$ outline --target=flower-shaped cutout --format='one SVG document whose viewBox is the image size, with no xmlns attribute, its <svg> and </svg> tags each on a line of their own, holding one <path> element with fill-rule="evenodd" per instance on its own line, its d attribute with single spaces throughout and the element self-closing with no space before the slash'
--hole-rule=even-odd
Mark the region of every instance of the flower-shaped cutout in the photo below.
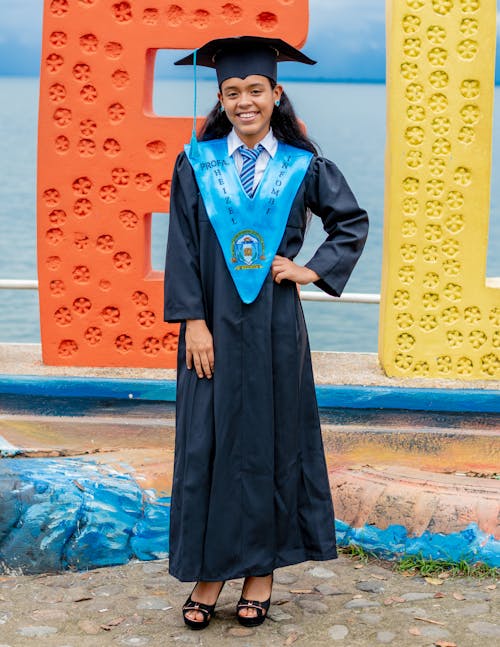
<svg viewBox="0 0 500 647">
<path fill-rule="evenodd" d="M 445 224 L 446 228 L 449 232 L 453 234 L 457 234 L 461 232 L 464 228 L 465 224 L 463 214 L 453 214 L 447 218 Z"/>
<path fill-rule="evenodd" d="M 79 39 L 79 43 L 81 48 L 85 53 L 90 54 L 97 52 L 98 44 L 98 40 L 96 36 L 92 33 L 88 33 L 83 35 Z"/>
<path fill-rule="evenodd" d="M 460 91 L 464 98 L 469 99 L 474 99 L 478 97 L 480 93 L 480 81 L 476 79 L 467 79 L 461 82 Z"/>
<path fill-rule="evenodd" d="M 130 173 L 127 169 L 123 168 L 114 168 L 111 172 L 112 182 L 119 186 L 125 186 L 129 184 L 130 178 Z"/>
<path fill-rule="evenodd" d="M 460 114 L 462 119 L 464 123 L 470 126 L 476 124 L 479 120 L 480 114 L 480 110 L 478 106 L 474 104 L 467 104 L 460 110 Z"/>
<path fill-rule="evenodd" d="M 424 377 L 428 375 L 430 371 L 430 368 L 428 362 L 423 360 L 419 360 L 421 361 L 416 362 L 414 366 L 412 371 L 414 375 L 420 377 Z"/>
<path fill-rule="evenodd" d="M 100 313 L 103 320 L 107 325 L 114 325 L 118 323 L 120 319 L 120 311 L 118 307 L 112 306 L 107 306 Z"/>
<path fill-rule="evenodd" d="M 408 177 L 403 180 L 402 186 L 403 184 L 403 189 L 408 193 L 413 194 L 417 192 L 419 187 L 419 181 L 417 178 L 413 177 Z"/>
<path fill-rule="evenodd" d="M 113 138 L 107 138 L 104 142 L 103 147 L 104 153 L 110 157 L 113 157 L 117 155 L 121 152 L 121 146 L 119 142 Z"/>
<path fill-rule="evenodd" d="M 90 192 L 92 188 L 92 183 L 90 179 L 86 176 L 82 176 L 74 180 L 72 184 L 72 188 L 75 195 L 84 196 Z"/>
<path fill-rule="evenodd" d="M 423 250 L 423 257 L 425 262 L 432 263 L 436 263 L 438 259 L 438 250 L 437 246 L 433 245 L 427 245 Z"/>
<path fill-rule="evenodd" d="M 93 208 L 91 201 L 85 198 L 81 198 L 74 202 L 73 211 L 77 217 L 81 218 L 89 216 L 92 212 Z"/>
<path fill-rule="evenodd" d="M 439 276 L 440 275 L 435 272 L 427 272 L 424 276 L 423 283 L 424 287 L 428 289 L 435 289 L 438 287 L 439 283 Z"/>
<path fill-rule="evenodd" d="M 419 323 L 419 328 L 424 332 L 430 332 L 436 329 L 438 325 L 438 322 L 435 316 L 430 314 L 425 314 L 420 318 Z"/>
<path fill-rule="evenodd" d="M 141 291 L 135 291 L 132 295 L 132 299 L 133 303 L 137 306 L 145 306 L 148 304 L 149 300 L 148 295 L 145 293 Z"/>
<path fill-rule="evenodd" d="M 403 202 L 403 211 L 406 216 L 416 216 L 419 211 L 419 203 L 417 199 L 412 197 L 406 197 Z"/>
<path fill-rule="evenodd" d="M 403 260 L 408 261 L 414 261 L 417 256 L 417 246 L 413 244 L 406 243 L 401 246 L 401 253 Z"/>
<path fill-rule="evenodd" d="M 444 116 L 440 116 L 435 118 L 434 118 L 431 124 L 432 129 L 435 134 L 443 136 L 449 133 L 451 126 L 451 122 L 449 118 Z"/>
<path fill-rule="evenodd" d="M 152 184 L 152 178 L 150 174 L 146 173 L 138 173 L 134 179 L 136 188 L 139 190 L 144 191 L 148 190 Z"/>
<path fill-rule="evenodd" d="M 488 317 L 490 322 L 496 327 L 500 327 L 500 307 L 494 306 L 491 310 Z"/>
<path fill-rule="evenodd" d="M 130 210 L 122 210 L 119 215 L 119 219 L 120 221 L 126 229 L 133 229 L 137 226 L 139 219 L 136 213 Z"/>
<path fill-rule="evenodd" d="M 441 315 L 441 319 L 445 325 L 452 325 L 456 323 L 460 318 L 460 313 L 459 309 L 455 306 L 450 307 L 446 308 L 442 311 Z"/>
<path fill-rule="evenodd" d="M 482 373 L 491 377 L 496 377 L 500 376 L 500 358 L 496 353 L 490 353 L 481 357 L 481 371 Z"/>
<path fill-rule="evenodd" d="M 442 27 L 438 25 L 431 25 L 427 30 L 427 37 L 430 42 L 435 45 L 441 44 L 446 38 L 446 30 Z"/>
<path fill-rule="evenodd" d="M 459 261 L 455 259 L 447 259 L 443 264 L 443 269 L 445 273 L 449 276 L 459 276 L 461 269 L 461 265 Z"/>
<path fill-rule="evenodd" d="M 460 26 L 460 32 L 465 36 L 474 36 L 478 33 L 479 25 L 477 19 L 469 17 L 462 19 Z"/>
<path fill-rule="evenodd" d="M 452 10 L 453 6 L 453 0 L 432 0 L 432 3 L 434 12 L 440 15 L 446 15 Z"/>
<path fill-rule="evenodd" d="M 161 343 L 159 339 L 155 337 L 149 337 L 144 340 L 142 347 L 143 352 L 147 355 L 156 355 L 160 352 L 161 348 Z"/>
<path fill-rule="evenodd" d="M 72 69 L 73 76 L 77 81 L 84 82 L 88 81 L 91 73 L 91 69 L 89 65 L 85 63 L 77 63 Z"/>
<path fill-rule="evenodd" d="M 473 13 L 479 9 L 480 7 L 480 0 L 460 0 L 461 8 L 463 13 L 468 14 Z"/>
<path fill-rule="evenodd" d="M 118 89 L 122 89 L 126 87 L 129 83 L 130 79 L 129 75 L 127 71 L 122 69 L 116 69 L 111 76 L 113 85 Z"/>
<path fill-rule="evenodd" d="M 433 178 L 426 183 L 426 191 L 430 196 L 434 198 L 438 198 L 443 193 L 444 189 L 444 183 L 441 179 Z"/>
<path fill-rule="evenodd" d="M 105 253 L 113 251 L 114 246 L 114 240 L 112 236 L 108 234 L 103 234 L 105 235 L 100 235 L 97 239 L 96 244 L 98 250 Z"/>
<path fill-rule="evenodd" d="M 442 216 L 443 210 L 443 203 L 437 200 L 431 200 L 426 202 L 425 209 L 426 216 L 431 219 L 438 219 Z"/>
<path fill-rule="evenodd" d="M 406 56 L 410 58 L 419 58 L 421 51 L 421 39 L 416 37 L 412 38 L 408 38 L 404 40 L 403 47 L 403 51 Z"/>
<path fill-rule="evenodd" d="M 471 306 L 464 309 L 464 318 L 467 324 L 476 324 L 481 320 L 482 316 L 480 308 L 476 306 Z"/>
<path fill-rule="evenodd" d="M 111 104 L 108 108 L 108 117 L 111 123 L 118 123 L 122 121 L 125 117 L 126 113 L 124 106 L 120 103 L 116 102 L 117 103 Z"/>
<path fill-rule="evenodd" d="M 86 138 L 79 140 L 77 148 L 79 153 L 82 157 L 90 157 L 94 155 L 96 150 L 96 146 L 95 141 L 91 139 Z"/>
<path fill-rule="evenodd" d="M 92 306 L 91 302 L 88 298 L 84 297 L 77 297 L 73 302 L 73 311 L 82 316 L 88 313 Z"/>
<path fill-rule="evenodd" d="M 71 124 L 72 120 L 72 110 L 65 108 L 59 108 L 54 112 L 53 119 L 57 126 L 63 128 Z"/>
<path fill-rule="evenodd" d="M 95 132 L 97 128 L 96 122 L 92 119 L 88 118 L 81 121 L 79 125 L 82 136 L 87 137 L 92 137 Z"/>
<path fill-rule="evenodd" d="M 85 330 L 84 335 L 85 340 L 90 344 L 88 345 L 94 346 L 98 344 L 102 339 L 103 334 L 101 329 L 96 326 L 91 326 Z"/>
<path fill-rule="evenodd" d="M 463 375 L 471 375 L 473 370 L 473 363 L 471 359 L 466 357 L 460 357 L 457 361 L 457 370 L 458 374 Z"/>
<path fill-rule="evenodd" d="M 441 241 L 442 237 L 442 229 L 440 225 L 434 224 L 429 224 L 425 226 L 424 232 L 424 236 L 426 240 L 433 242 L 437 242 Z"/>
<path fill-rule="evenodd" d="M 61 243 L 64 235 L 62 229 L 58 228 L 51 228 L 46 231 L 45 238 L 48 243 L 52 245 L 57 245 Z"/>
<path fill-rule="evenodd" d="M 396 290 L 393 299 L 393 303 L 395 307 L 400 309 L 405 308 L 409 305 L 410 299 L 410 293 L 406 290 Z"/>
<path fill-rule="evenodd" d="M 410 145 L 415 146 L 422 144 L 424 140 L 425 134 L 424 129 L 419 126 L 409 126 L 405 132 L 405 136 L 407 141 Z"/>
<path fill-rule="evenodd" d="M 50 280 L 49 288 L 51 295 L 55 297 L 64 295 L 65 291 L 65 285 L 63 281 L 61 280 L 52 280 L 51 282 Z"/>
<path fill-rule="evenodd" d="M 452 358 L 447 355 L 442 355 L 437 358 L 437 366 L 438 372 L 444 375 L 450 373 L 452 369 Z"/>
<path fill-rule="evenodd" d="M 474 349 L 478 349 L 486 343 L 487 339 L 487 335 L 481 330 L 474 330 L 469 333 L 469 341 L 471 345 Z"/>
<path fill-rule="evenodd" d="M 413 62 L 404 62 L 400 67 L 402 77 L 407 80 L 413 80 L 418 77 L 419 69 L 417 64 Z"/>
<path fill-rule="evenodd" d="M 178 334 L 172 331 L 168 331 L 164 336 L 162 340 L 162 346 L 165 351 L 176 351 L 178 343 Z"/>
<path fill-rule="evenodd" d="M 111 6 L 113 15 L 118 23 L 124 23 L 132 21 L 132 8 L 129 2 L 118 2 Z"/>
<path fill-rule="evenodd" d="M 436 67 L 442 67 L 445 65 L 448 55 L 447 50 L 441 47 L 434 47 L 429 51 L 428 55 L 428 59 L 431 64 Z"/>
<path fill-rule="evenodd" d="M 89 243 L 89 236 L 83 233 L 78 232 L 74 234 L 74 244 L 77 249 L 81 251 L 82 251 L 88 247 Z"/>
<path fill-rule="evenodd" d="M 429 100 L 429 106 L 433 112 L 438 113 L 444 112 L 448 107 L 448 100 L 445 94 L 441 93 L 434 93 Z"/>
<path fill-rule="evenodd" d="M 419 105 L 412 105 L 408 107 L 407 112 L 408 119 L 415 122 L 420 122 L 424 120 L 426 115 L 424 107 Z"/>
<path fill-rule="evenodd" d="M 64 340 L 60 342 L 58 349 L 58 355 L 64 358 L 72 356 L 78 352 L 78 346 L 75 340 Z"/>
<path fill-rule="evenodd" d="M 65 86 L 61 83 L 56 83 L 51 85 L 49 89 L 49 100 L 55 103 L 59 103 L 63 102 L 66 98 L 66 90 Z"/>
<path fill-rule="evenodd" d="M 500 330 L 495 330 L 492 336 L 492 341 L 494 349 L 495 348 L 500 348 Z"/>
<path fill-rule="evenodd" d="M 417 232 L 417 224 L 414 220 L 408 219 L 407 219 L 403 221 L 402 226 L 402 235 L 405 237 L 410 237 L 414 236 Z"/>
<path fill-rule="evenodd" d="M 49 41 L 51 45 L 55 48 L 60 48 L 64 47 L 67 43 L 68 37 L 66 33 L 62 31 L 53 31 L 49 37 Z"/>
<path fill-rule="evenodd" d="M 445 255 L 452 258 L 457 255 L 460 249 L 460 244 L 457 240 L 453 239 L 448 239 L 443 242 L 442 246 L 442 250 Z"/>
<path fill-rule="evenodd" d="M 460 301 L 462 298 L 462 285 L 452 283 L 448 283 L 445 287 L 443 293 L 446 298 L 451 301 Z"/>
<path fill-rule="evenodd" d="M 407 34 L 412 34 L 416 32 L 420 29 L 421 19 L 417 16 L 409 14 L 411 15 L 405 15 L 403 19 L 403 31 Z"/>
<path fill-rule="evenodd" d="M 407 330 L 414 325 L 414 319 L 413 315 L 407 312 L 402 313 L 398 313 L 396 317 L 396 322 L 399 329 L 403 330 Z"/>
<path fill-rule="evenodd" d="M 414 281 L 415 277 L 415 270 L 414 266 L 407 265 L 399 268 L 398 274 L 400 281 L 405 285 L 410 285 Z"/>
<path fill-rule="evenodd" d="M 478 52 L 479 47 L 478 42 L 472 39 L 467 39 L 460 42 L 457 47 L 457 51 L 460 58 L 465 61 L 472 61 L 476 56 Z"/>
<path fill-rule="evenodd" d="M 425 309 L 427 310 L 436 309 L 439 305 L 440 298 L 438 293 L 431 292 L 424 293 L 422 301 Z"/>
<path fill-rule="evenodd" d="M 121 352 L 125 353 L 130 351 L 133 347 L 133 340 L 129 335 L 125 334 L 120 334 L 122 335 L 117 336 L 115 340 L 115 347 Z"/>
<path fill-rule="evenodd" d="M 469 127 L 462 127 L 459 132 L 458 137 L 459 140 L 462 144 L 469 145 L 474 142 L 475 138 L 475 132 L 473 128 Z"/>
<path fill-rule="evenodd" d="M 84 284 L 90 282 L 90 271 L 88 267 L 84 265 L 79 265 L 74 268 L 72 272 L 72 277 L 75 282 L 80 284 Z"/>
<path fill-rule="evenodd" d="M 64 61 L 63 57 L 57 54 L 51 53 L 45 60 L 45 64 L 47 69 L 49 73 L 55 74 L 60 70 L 63 65 Z"/>
<path fill-rule="evenodd" d="M 139 325 L 146 328 L 152 327 L 155 323 L 156 319 L 156 316 L 154 312 L 150 310 L 144 310 L 138 313 L 137 318 Z"/>
<path fill-rule="evenodd" d="M 406 333 L 401 333 L 397 338 L 396 342 L 401 351 L 409 351 L 414 346 L 416 341 L 412 334 Z"/>
<path fill-rule="evenodd" d="M 429 170 L 431 174 L 435 177 L 439 177 L 443 175 L 443 174 L 446 169 L 446 161 L 441 158 L 435 157 L 430 159 L 429 164 Z"/>
<path fill-rule="evenodd" d="M 117 190 L 115 186 L 111 185 L 105 185 L 100 188 L 99 192 L 99 196 L 103 202 L 107 203 L 111 203 L 116 201 L 118 196 L 117 195 Z"/>
<path fill-rule="evenodd" d="M 451 151 L 451 142 L 447 139 L 443 137 L 439 137 L 433 142 L 432 147 L 432 151 L 434 155 L 439 156 L 439 155 L 444 156 L 448 156 Z"/>
<path fill-rule="evenodd" d="M 80 91 L 80 97 L 84 103 L 94 103 L 98 97 L 97 90 L 94 86 L 90 84 L 85 84 Z"/>
<path fill-rule="evenodd" d="M 413 169 L 421 167 L 423 163 L 423 152 L 416 150 L 410 150 L 407 154 L 406 160 L 409 167 Z"/>
<path fill-rule="evenodd" d="M 463 344 L 464 338 L 463 334 L 458 330 L 451 330 L 446 333 L 447 342 L 451 348 L 459 348 Z"/>
<path fill-rule="evenodd" d="M 443 70 L 434 70 L 429 76 L 429 81 L 434 88 L 439 89 L 445 88 L 449 82 L 449 77 L 447 72 Z"/>
<path fill-rule="evenodd" d="M 404 353 L 398 353 L 395 357 L 395 364 L 398 369 L 405 372 L 410 370 L 414 360 L 412 356 Z"/>
<path fill-rule="evenodd" d="M 126 271 L 130 269 L 132 262 L 132 258 L 128 252 L 117 252 L 113 257 L 113 261 L 115 268 L 121 271 Z"/>
<path fill-rule="evenodd" d="M 460 209 L 463 207 L 465 200 L 463 194 L 459 191 L 454 190 L 449 192 L 447 197 L 446 202 L 448 206 L 451 210 L 455 210 Z"/>
<path fill-rule="evenodd" d="M 406 87 L 405 95 L 408 100 L 412 102 L 418 102 L 423 98 L 424 94 L 424 88 L 422 84 L 418 83 L 411 83 Z"/>
<path fill-rule="evenodd" d="M 67 218 L 66 212 L 64 210 L 60 209 L 55 209 L 50 212 L 48 218 L 52 225 L 63 225 Z"/>
</svg>

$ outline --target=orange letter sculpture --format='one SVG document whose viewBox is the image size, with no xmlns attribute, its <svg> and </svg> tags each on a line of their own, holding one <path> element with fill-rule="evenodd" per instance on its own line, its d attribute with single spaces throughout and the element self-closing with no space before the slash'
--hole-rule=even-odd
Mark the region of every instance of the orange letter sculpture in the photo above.
<svg viewBox="0 0 500 647">
<path fill-rule="evenodd" d="M 163 274 L 150 269 L 151 212 L 168 213 L 170 179 L 176 155 L 190 138 L 192 118 L 159 118 L 152 112 L 152 89 L 156 49 L 192 49 L 213 38 L 246 34 L 281 37 L 300 47 L 305 41 L 308 24 L 308 0 L 176 0 L 126 1 L 100 0 L 45 0 L 40 90 L 38 173 L 38 266 L 43 362 L 54 365 L 162 367 L 175 367 L 178 328 L 163 322 Z"/>
</svg>

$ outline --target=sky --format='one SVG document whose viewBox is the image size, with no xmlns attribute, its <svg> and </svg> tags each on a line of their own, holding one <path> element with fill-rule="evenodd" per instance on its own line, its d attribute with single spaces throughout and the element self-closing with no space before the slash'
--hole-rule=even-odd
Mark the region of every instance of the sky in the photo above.
<svg viewBox="0 0 500 647">
<path fill-rule="evenodd" d="M 320 63 L 312 68 L 287 63 L 282 69 L 282 78 L 290 78 L 383 81 L 385 74 L 385 0 L 310 0 L 310 29 L 305 51 Z M 43 0 L 0 0 L 0 75 L 19 75 L 38 76 L 41 33 L 41 20 Z M 157 56 L 157 77 L 169 76 L 175 53 L 162 53 Z M 497 47 L 497 83 L 500 82 L 500 55 Z M 176 68 L 175 77 L 188 73 L 187 69 L 180 73 Z M 500 26 L 500 12 L 497 12 L 497 26 Z"/>
</svg>

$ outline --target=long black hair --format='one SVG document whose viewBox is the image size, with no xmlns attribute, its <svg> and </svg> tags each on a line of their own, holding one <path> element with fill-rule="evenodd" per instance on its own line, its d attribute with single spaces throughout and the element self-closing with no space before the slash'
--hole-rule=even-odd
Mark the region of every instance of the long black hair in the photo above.
<svg viewBox="0 0 500 647">
<path fill-rule="evenodd" d="M 280 101 L 280 107 L 275 106 L 272 113 L 270 125 L 277 140 L 282 142 L 308 151 L 318 156 L 318 149 L 311 139 L 307 137 L 296 115 L 295 111 L 291 102 L 283 90 Z M 204 124 L 198 133 L 197 137 L 199 141 L 204 141 L 226 137 L 232 129 L 232 125 L 224 112 L 220 112 L 221 104 L 219 100 L 207 116 Z M 275 80 L 269 79 L 272 90 L 277 86 Z"/>
</svg>

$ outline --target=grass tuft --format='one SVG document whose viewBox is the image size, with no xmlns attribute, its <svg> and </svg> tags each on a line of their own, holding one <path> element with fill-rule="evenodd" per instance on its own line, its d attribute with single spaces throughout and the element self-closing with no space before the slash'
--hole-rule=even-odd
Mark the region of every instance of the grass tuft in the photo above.
<svg viewBox="0 0 500 647">
<path fill-rule="evenodd" d="M 431 576 L 438 576 L 444 573 L 446 577 L 474 577 L 479 579 L 500 577 L 500 569 L 480 562 L 472 564 L 465 560 L 455 561 L 443 559 L 425 558 L 422 553 L 415 555 L 408 555 L 400 556 L 395 562 L 382 559 L 377 555 L 357 544 L 352 543 L 347 546 L 339 547 L 338 552 L 365 564 L 376 561 L 382 566 L 389 568 L 396 572 L 410 575 Z"/>
</svg>

